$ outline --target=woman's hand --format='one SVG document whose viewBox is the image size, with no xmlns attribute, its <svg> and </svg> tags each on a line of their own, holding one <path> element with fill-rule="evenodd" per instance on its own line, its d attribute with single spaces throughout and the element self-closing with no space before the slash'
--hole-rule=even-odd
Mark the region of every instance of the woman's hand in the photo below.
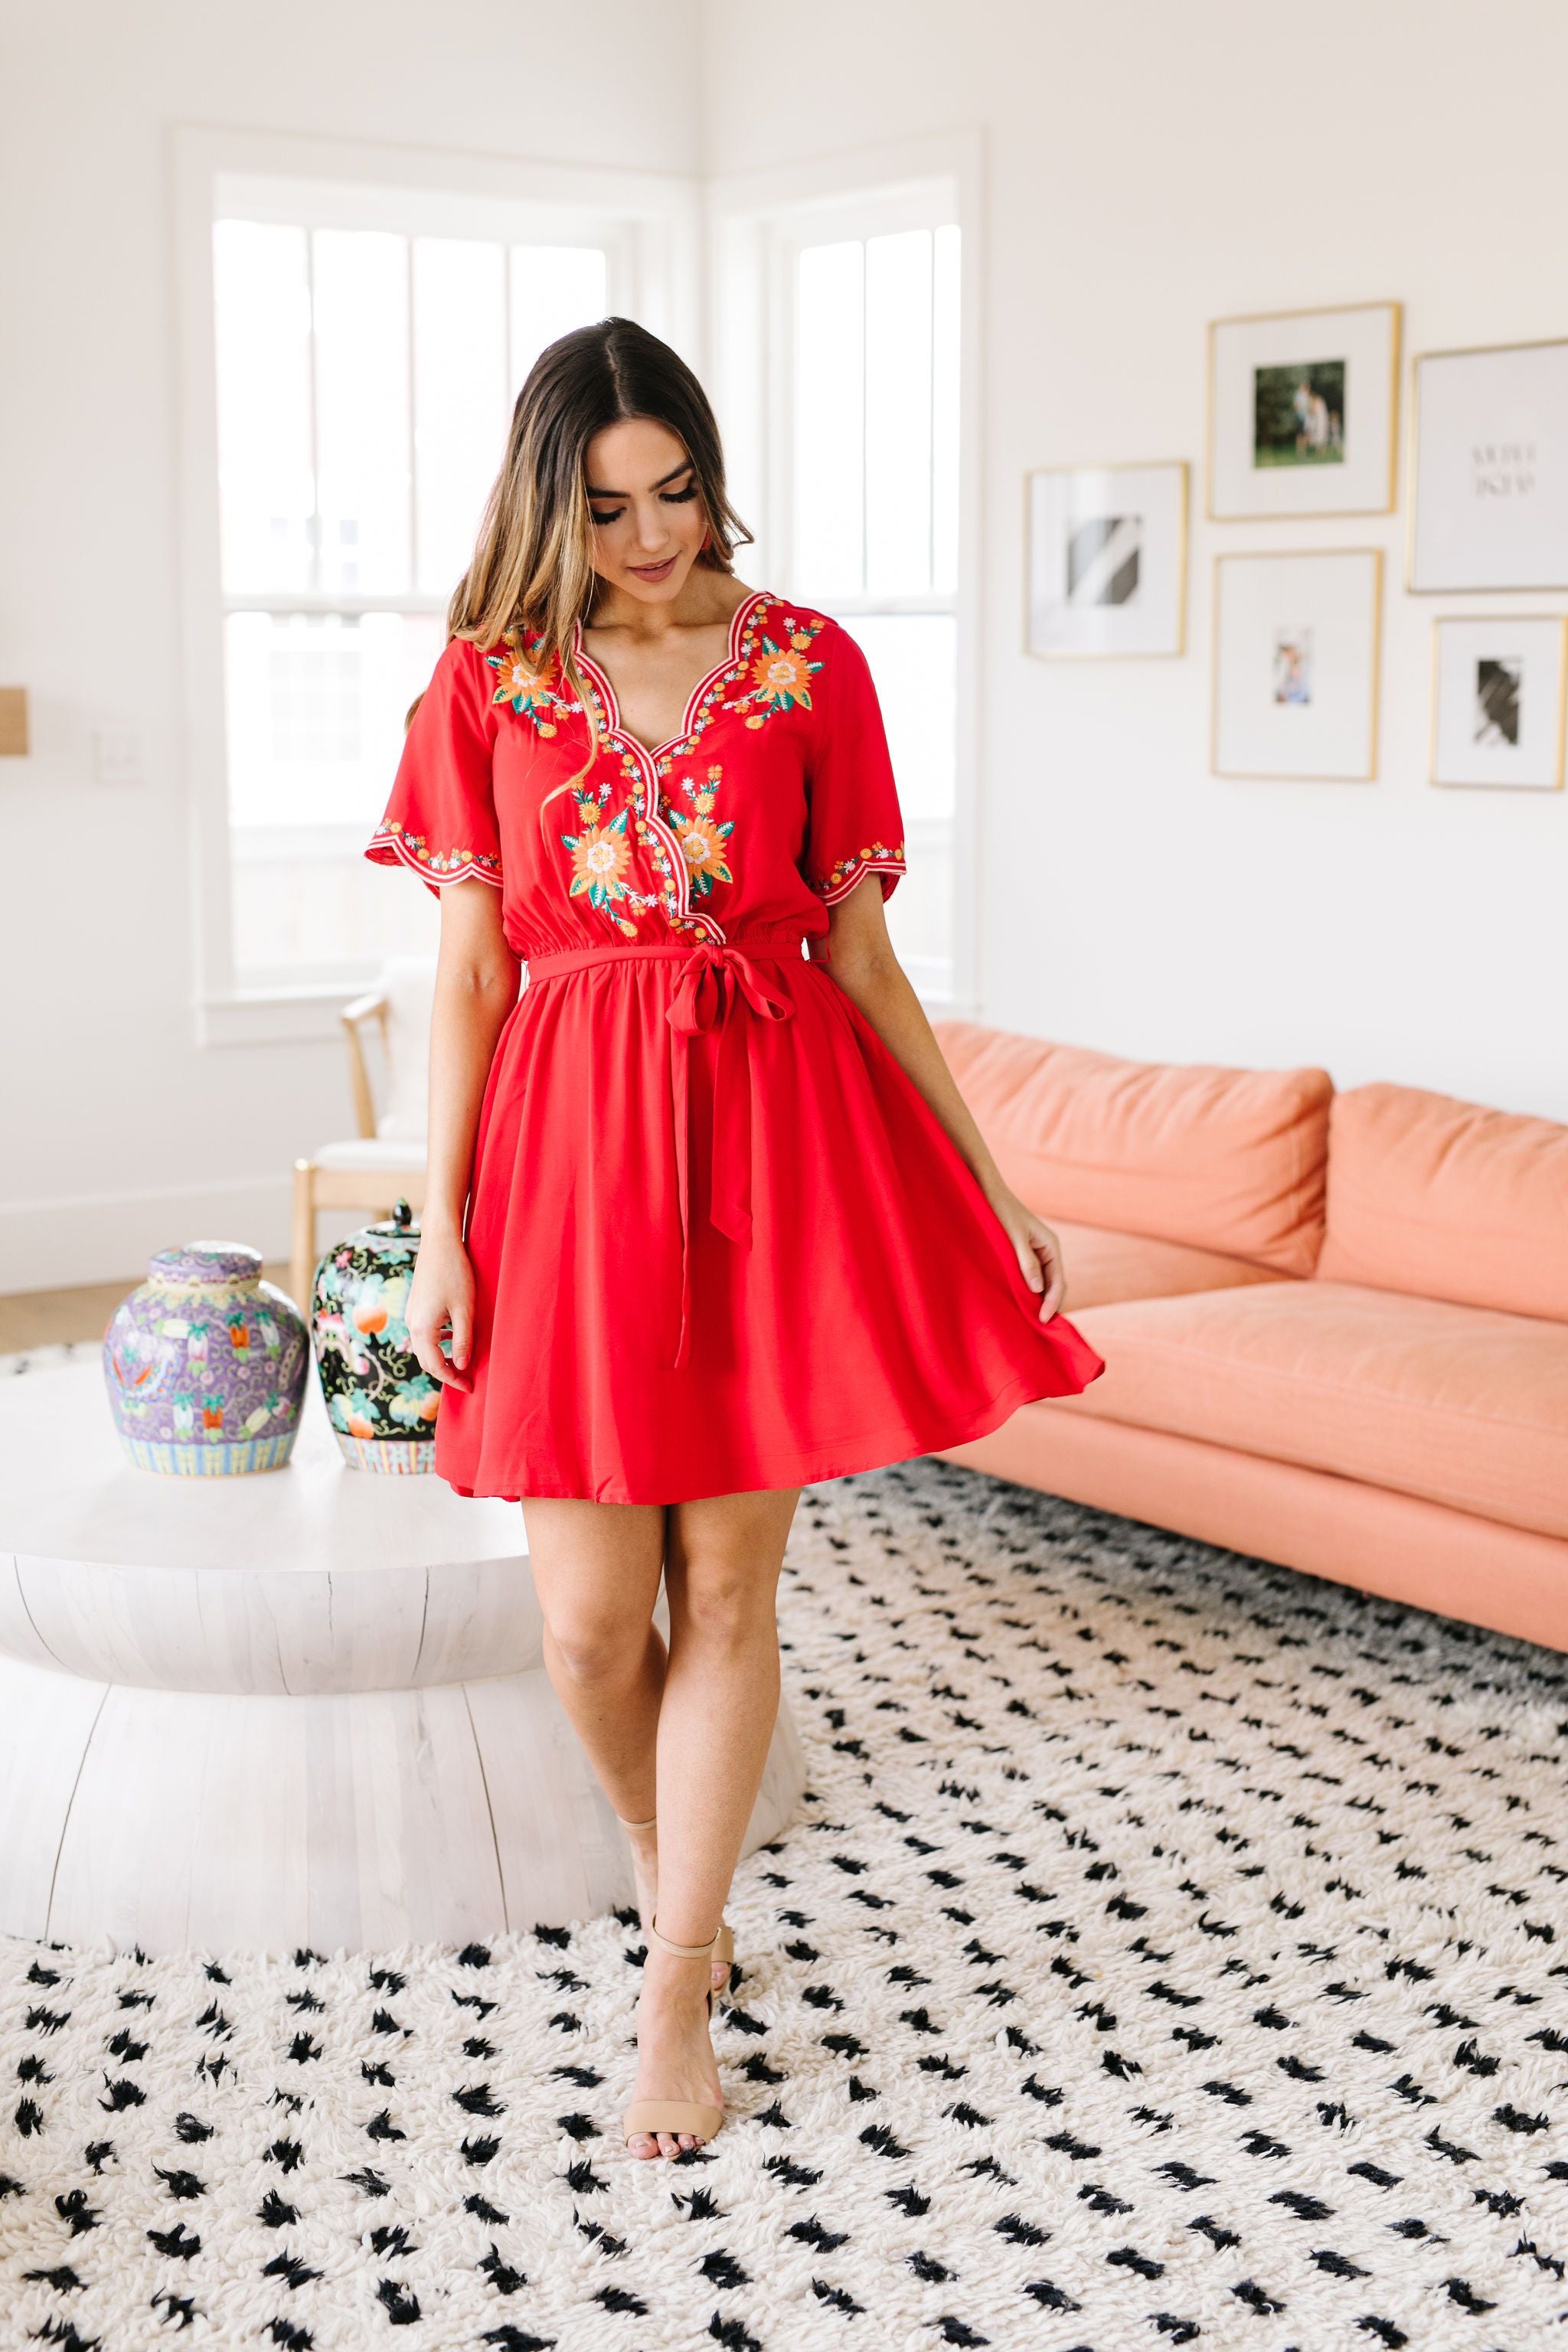
<svg viewBox="0 0 1568 2352">
<path fill-rule="evenodd" d="M 467 1369 L 472 1339 L 474 1278 L 467 1254 L 458 1235 L 439 1229 L 422 1233 L 405 1315 L 414 1352 L 422 1369 L 437 1382 L 468 1393 L 473 1385 Z M 445 1354 L 440 1341 L 450 1327 L 451 1356 Z"/>
<path fill-rule="evenodd" d="M 1039 1319 L 1047 1323 L 1059 1310 L 1065 1296 L 1065 1275 L 1059 1241 L 1055 1232 L 1006 1187 L 999 1183 L 987 1191 L 987 1199 L 1014 1245 L 1020 1266 L 1032 1289 L 1043 1293 Z"/>
</svg>

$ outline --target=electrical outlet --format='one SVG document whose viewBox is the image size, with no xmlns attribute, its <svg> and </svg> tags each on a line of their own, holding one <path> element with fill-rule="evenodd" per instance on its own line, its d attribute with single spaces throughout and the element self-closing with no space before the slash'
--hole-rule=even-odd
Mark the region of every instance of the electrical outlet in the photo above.
<svg viewBox="0 0 1568 2352">
<path fill-rule="evenodd" d="M 107 728 L 95 730 L 92 739 L 93 765 L 96 781 L 100 784 L 121 788 L 139 788 L 146 783 L 145 741 L 140 730 L 129 728 Z"/>
</svg>

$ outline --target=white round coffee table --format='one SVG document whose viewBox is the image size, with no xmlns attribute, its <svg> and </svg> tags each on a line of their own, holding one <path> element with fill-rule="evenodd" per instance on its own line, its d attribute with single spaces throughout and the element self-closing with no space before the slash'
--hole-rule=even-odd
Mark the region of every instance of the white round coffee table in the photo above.
<svg viewBox="0 0 1568 2352">
<path fill-rule="evenodd" d="M 586 1918 L 632 1896 L 627 1848 L 542 1667 L 542 1623 L 517 1506 L 458 1498 L 437 1477 L 381 1478 L 343 1465 L 313 1382 L 291 1464 L 280 1471 L 213 1479 L 164 1478 L 130 1466 L 112 1431 L 98 1362 L 91 1359 L 0 1380 L 0 1930 L 26 1937 L 167 1950 L 387 1948 L 416 1940 L 462 1942 L 514 1928 Z M 745 1851 L 773 1839 L 798 1809 L 805 1774 L 795 1725 L 782 1705 Z"/>
</svg>

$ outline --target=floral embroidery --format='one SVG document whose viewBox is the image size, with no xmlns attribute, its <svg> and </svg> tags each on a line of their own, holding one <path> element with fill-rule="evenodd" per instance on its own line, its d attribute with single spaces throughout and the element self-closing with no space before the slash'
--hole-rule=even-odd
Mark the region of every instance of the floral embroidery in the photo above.
<svg viewBox="0 0 1568 2352">
<path fill-rule="evenodd" d="M 623 806 L 613 818 L 605 819 L 603 802 L 586 793 L 578 795 L 579 832 L 560 836 L 574 856 L 570 896 L 586 895 L 595 908 L 608 907 L 629 895 L 626 879 L 631 855 L 626 831 L 631 811 Z"/>
<path fill-rule="evenodd" d="M 808 678 L 823 666 L 819 663 L 795 663 L 795 656 L 804 654 L 825 624 L 823 617 L 795 619 L 786 647 L 762 635 L 765 614 L 784 609 L 762 597 L 753 604 L 742 629 L 736 659 L 710 679 L 688 735 L 664 748 L 655 762 L 658 776 L 668 776 L 676 762 L 689 754 L 721 709 L 741 709 L 761 697 L 768 698 L 763 711 L 745 719 L 749 727 L 760 727 L 769 710 L 790 709 L 796 701 L 810 709 Z M 777 679 L 778 687 L 789 686 L 788 694 L 776 694 L 763 674 L 769 658 L 791 665 Z M 730 692 L 751 676 L 751 686 L 736 695 Z"/>
<path fill-rule="evenodd" d="M 492 699 L 494 703 L 509 703 L 517 714 L 531 719 L 540 736 L 554 736 L 559 730 L 552 712 L 579 708 L 574 700 L 555 691 L 551 681 L 556 667 L 552 661 L 541 667 L 535 658 L 542 641 L 542 633 L 529 637 L 526 646 L 520 643 L 520 632 L 514 628 L 506 632 L 500 650 L 486 655 L 487 663 L 499 673 L 499 682 Z"/>
<path fill-rule="evenodd" d="M 668 927 L 679 931 L 707 929 L 704 919 L 692 920 L 682 913 L 679 873 L 662 831 L 647 822 L 643 806 L 643 770 L 636 750 L 613 729 L 608 711 L 592 672 L 584 677 L 585 696 L 591 707 L 597 740 L 616 751 L 626 800 L 620 819 L 623 829 L 628 816 L 658 887 L 653 893 L 639 891 L 627 885 L 613 905 L 607 900 L 590 900 L 602 905 L 617 929 L 629 939 L 637 936 L 638 923 L 627 916 L 659 913 Z M 607 803 L 612 788 L 607 782 L 599 788 L 600 803 Z M 591 795 L 579 793 L 579 805 L 591 802 Z M 658 772 L 666 772 L 668 762 L 661 760 Z"/>
<path fill-rule="evenodd" d="M 398 821 L 390 818 L 378 829 L 367 854 L 374 857 L 385 850 L 429 877 L 452 879 L 472 872 L 499 885 L 502 878 L 501 859 L 497 854 L 463 847 L 448 851 L 432 851 L 425 836 L 406 830 Z M 391 862 L 390 858 L 382 857 L 381 862 Z"/>
<path fill-rule="evenodd" d="M 710 766 L 701 784 L 690 777 L 680 780 L 679 789 L 692 805 L 685 811 L 666 801 L 664 811 L 687 862 L 691 897 L 703 898 L 710 895 L 715 883 L 731 883 L 734 878 L 727 862 L 727 843 L 734 829 L 734 820 L 720 822 L 713 813 L 722 773 L 721 766 Z"/>
<path fill-rule="evenodd" d="M 785 711 L 794 707 L 811 709 L 810 680 L 823 667 L 822 661 L 809 662 L 805 657 L 813 638 L 821 625 L 820 620 L 809 627 L 794 630 L 786 646 L 778 645 L 768 635 L 762 638 L 762 649 L 750 662 L 750 690 L 735 698 L 731 707 L 742 708 L 750 701 L 763 706 L 745 719 L 748 728 L 757 729 L 772 712 Z"/>
<path fill-rule="evenodd" d="M 660 930 L 722 937 L 703 907 L 720 884 L 733 885 L 731 848 L 737 820 L 719 814 L 722 770 L 676 775 L 716 716 L 733 711 L 753 730 L 780 712 L 813 710 L 812 682 L 825 665 L 812 651 L 827 621 L 760 595 L 748 607 L 734 641 L 734 657 L 708 677 L 696 700 L 688 734 L 650 754 L 616 725 L 604 681 L 589 658 L 583 656 L 581 697 L 572 694 L 556 665 L 541 659 L 542 634 L 513 631 L 485 658 L 499 676 L 494 702 L 508 703 L 543 737 L 557 735 L 561 713 L 583 710 L 599 747 L 591 782 L 574 785 L 577 827 L 558 836 L 571 857 L 569 896 L 584 898 L 620 936 L 635 940 L 651 918 Z M 868 865 L 902 864 L 902 853 L 879 843 L 842 862 L 826 883 L 810 885 L 826 900 L 846 894 Z"/>
<path fill-rule="evenodd" d="M 905 844 L 901 841 L 895 848 L 879 841 L 840 859 L 825 880 L 820 882 L 806 877 L 810 886 L 826 903 L 831 903 L 849 894 L 867 872 L 901 873 L 905 871 Z"/>
</svg>

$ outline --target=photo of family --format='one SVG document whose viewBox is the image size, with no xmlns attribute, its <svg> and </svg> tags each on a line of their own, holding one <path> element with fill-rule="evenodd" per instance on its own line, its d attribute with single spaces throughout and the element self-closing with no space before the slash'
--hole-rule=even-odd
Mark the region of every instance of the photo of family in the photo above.
<svg viewBox="0 0 1568 2352">
<path fill-rule="evenodd" d="M 1273 668 L 1274 700 L 1278 704 L 1308 706 L 1312 700 L 1312 634 L 1309 627 L 1296 627 L 1276 631 Z"/>
<path fill-rule="evenodd" d="M 1258 366 L 1254 372 L 1253 463 L 1256 468 L 1343 463 L 1345 452 L 1345 391 L 1347 362 L 1342 359 L 1308 363 Z"/>
<path fill-rule="evenodd" d="M 1220 552 L 1215 562 L 1212 771 L 1219 776 L 1318 781 L 1370 781 L 1377 772 L 1378 677 L 1383 561 L 1380 550 Z"/>
<path fill-rule="evenodd" d="M 1366 302 L 1329 310 L 1242 316 L 1210 323 L 1208 514 L 1215 520 L 1388 512 L 1394 508 L 1402 310 L 1396 302 Z M 1352 377 L 1356 393 L 1353 410 L 1348 398 Z"/>
</svg>

